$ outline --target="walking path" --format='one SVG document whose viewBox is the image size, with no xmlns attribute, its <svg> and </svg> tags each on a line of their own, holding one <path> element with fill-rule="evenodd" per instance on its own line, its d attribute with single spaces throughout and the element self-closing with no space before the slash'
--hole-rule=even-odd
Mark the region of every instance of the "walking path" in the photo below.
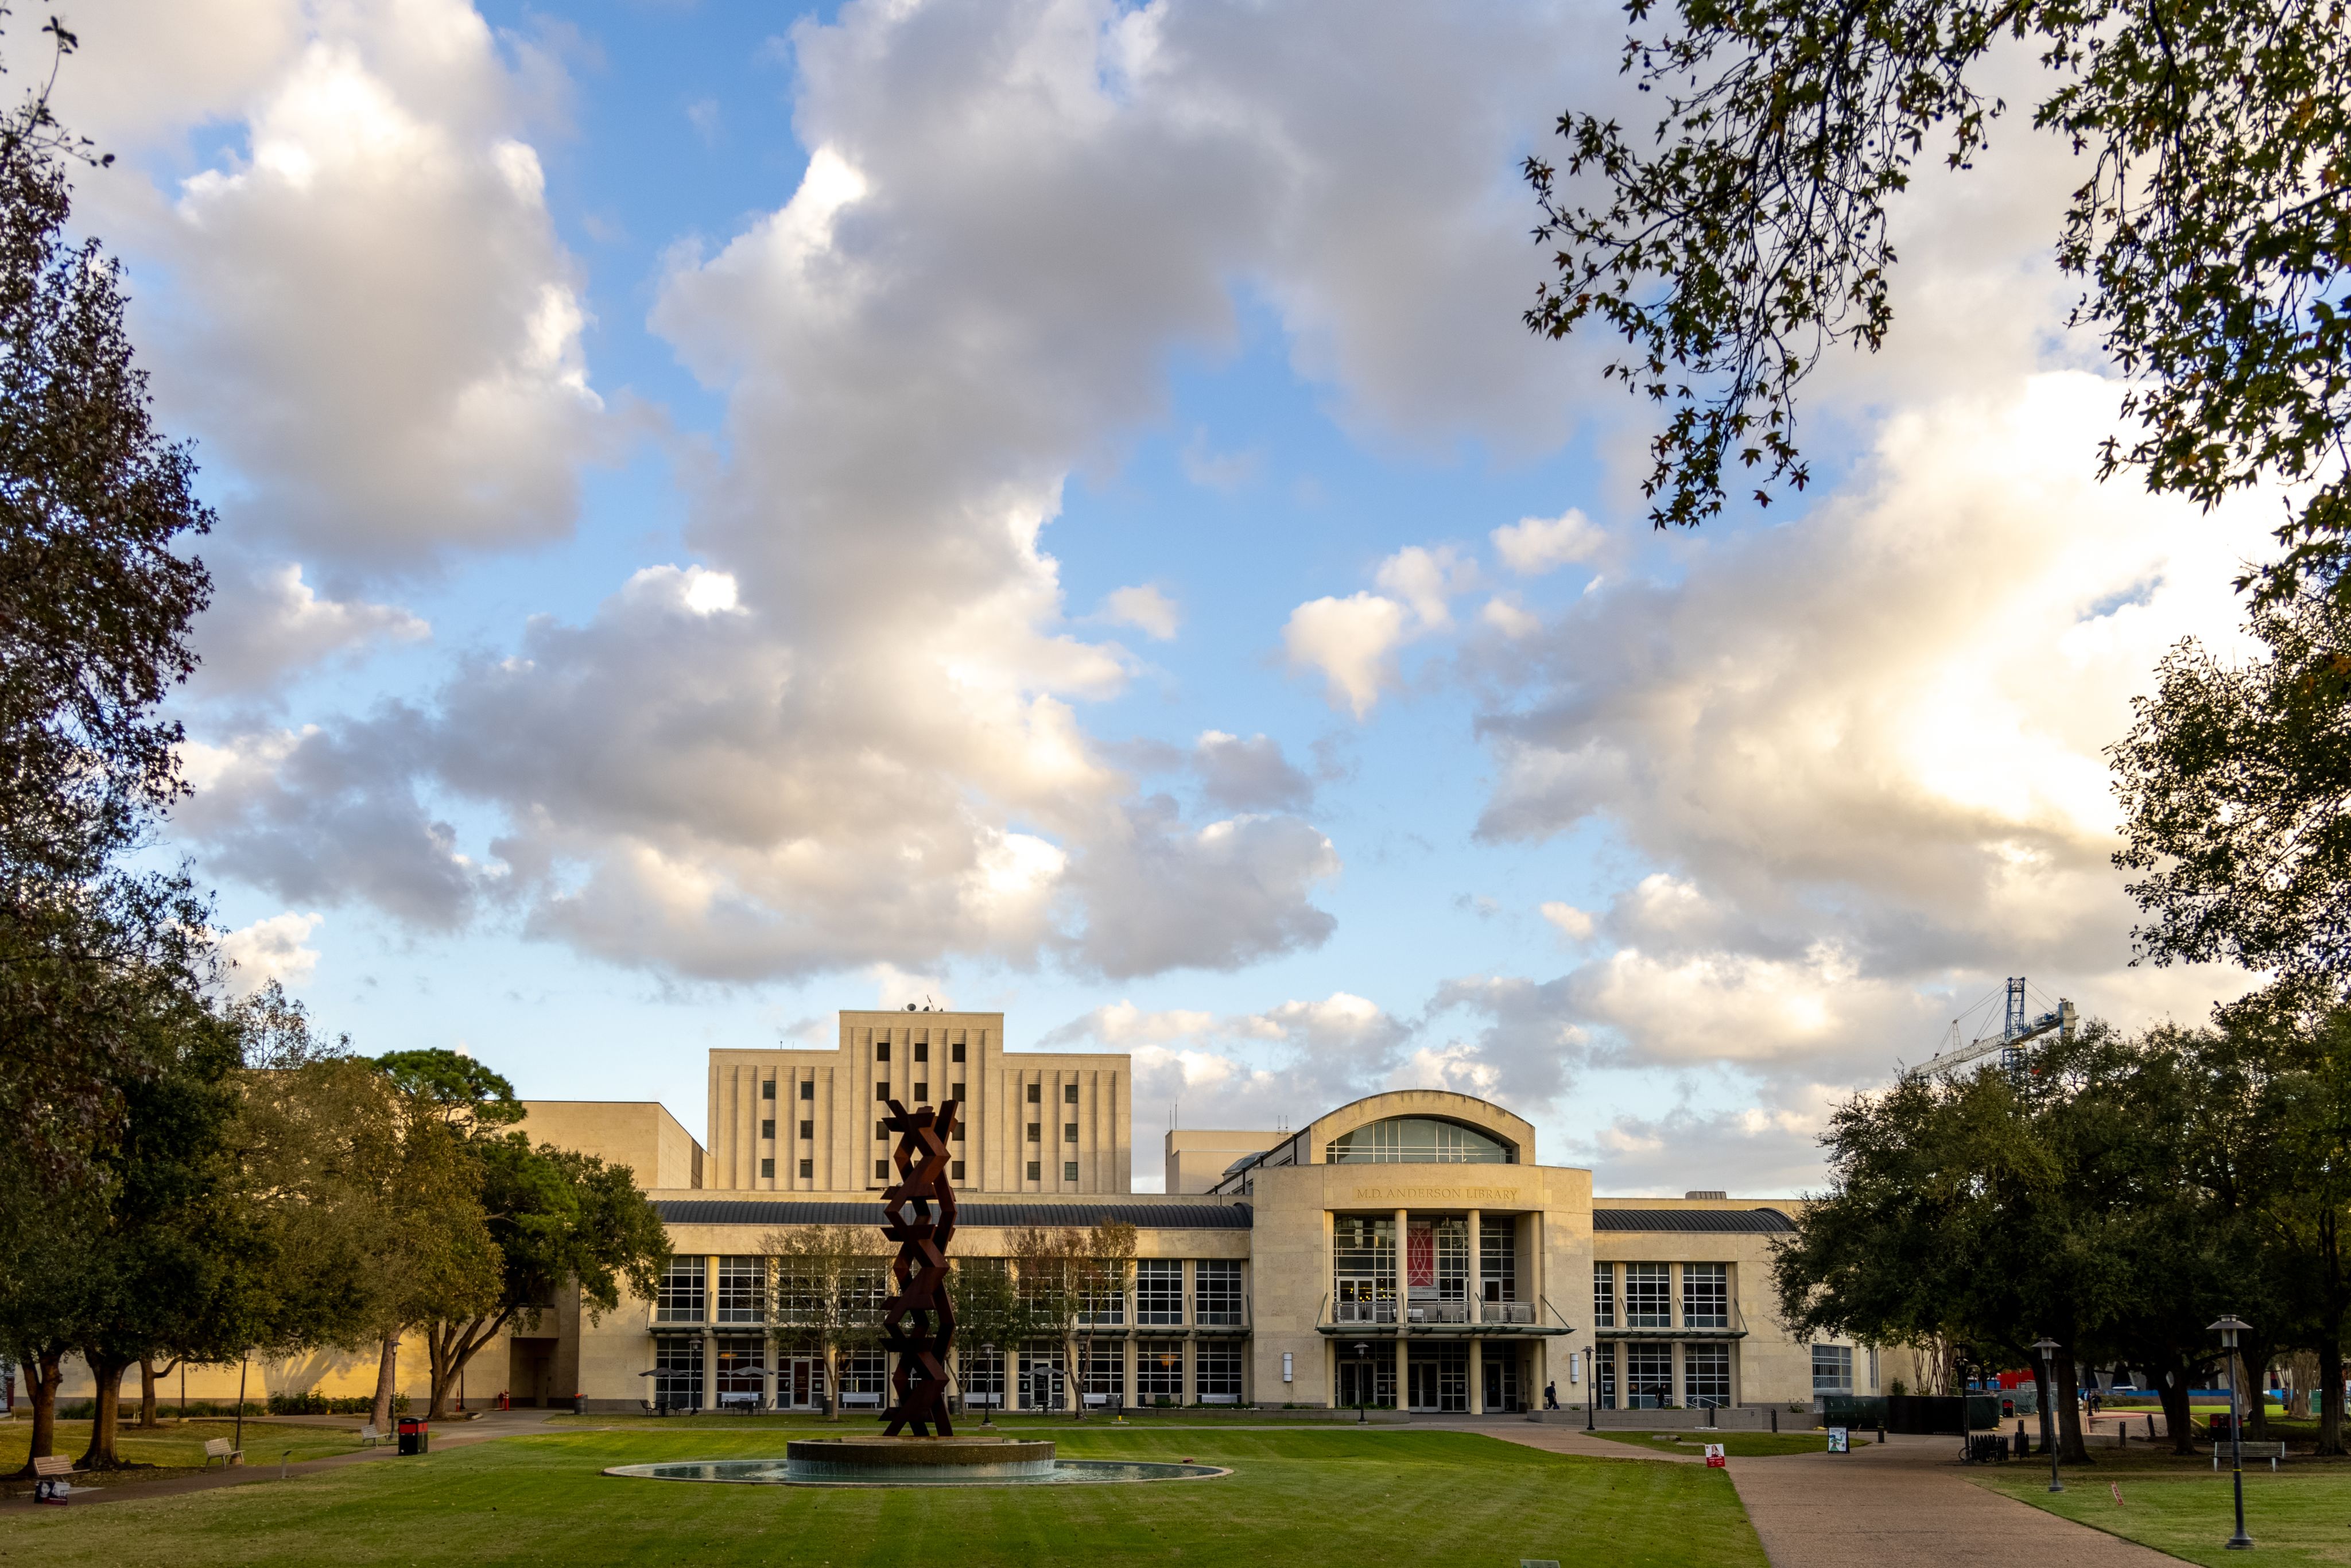
<svg viewBox="0 0 2351 1568">
<path fill-rule="evenodd" d="M 1852 1568 L 1856 1562 L 1888 1568 L 1915 1564 L 1943 1568 L 2012 1568 L 2020 1562 L 2063 1560 L 2071 1568 L 2161 1568 L 2179 1560 L 2068 1521 L 1964 1479 L 1954 1458 L 1955 1438 L 1896 1437 L 1847 1455 L 1814 1454 L 1730 1461 L 1729 1471 L 1774 1568 Z"/>
</svg>

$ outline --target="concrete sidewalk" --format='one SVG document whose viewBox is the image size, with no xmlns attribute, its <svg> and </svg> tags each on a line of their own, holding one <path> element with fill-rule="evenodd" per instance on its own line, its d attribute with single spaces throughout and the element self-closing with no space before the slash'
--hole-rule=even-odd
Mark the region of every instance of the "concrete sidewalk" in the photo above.
<svg viewBox="0 0 2351 1568">
<path fill-rule="evenodd" d="M 1886 1568 L 1914 1564 L 1945 1568 L 2013 1568 L 2017 1563 L 2062 1559 L 2071 1568 L 2159 1568 L 2179 1560 L 2068 1521 L 1971 1483 L 1959 1472 L 1954 1437 L 1898 1437 L 1845 1456 L 1816 1454 L 1731 1460 L 1728 1470 L 1774 1568 L 1851 1568 L 1858 1562 Z"/>
</svg>

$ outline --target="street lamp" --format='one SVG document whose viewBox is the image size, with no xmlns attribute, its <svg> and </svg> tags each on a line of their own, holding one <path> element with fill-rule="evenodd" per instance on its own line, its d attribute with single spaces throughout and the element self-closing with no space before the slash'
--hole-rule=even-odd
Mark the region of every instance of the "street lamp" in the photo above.
<svg viewBox="0 0 2351 1568">
<path fill-rule="evenodd" d="M 2239 1333 L 2249 1331 L 2250 1325 L 2229 1314 L 2208 1327 L 2220 1334 L 2230 1357 L 2229 1375 L 2232 1471 L 2235 1513 L 2235 1534 L 2223 1544 L 2230 1550 L 2250 1550 L 2255 1545 L 2245 1528 L 2242 1483 L 2241 1422 L 2239 1401 L 2240 1361 L 2236 1354 Z"/>
<path fill-rule="evenodd" d="M 995 1348 L 991 1341 L 984 1341 L 980 1347 L 982 1355 L 987 1358 L 992 1372 L 995 1387 L 994 1401 L 999 1403 L 1003 1399 L 1006 1384 L 1002 1367 L 995 1363 Z M 992 1426 L 992 1405 L 983 1406 L 983 1426 Z"/>
<path fill-rule="evenodd" d="M 1368 1356 L 1370 1348 L 1367 1343 L 1358 1341 L 1354 1347 L 1358 1354 L 1359 1369 L 1357 1390 L 1357 1402 L 1360 1424 L 1367 1424 L 1367 1416 L 1365 1408 L 1368 1376 Z"/>
<path fill-rule="evenodd" d="M 1085 1398 L 1090 1385 L 1092 1371 L 1091 1351 L 1092 1327 L 1081 1327 L 1078 1335 L 1079 1360 L 1076 1396 L 1076 1418 L 1081 1421 L 1085 1415 Z"/>
<path fill-rule="evenodd" d="M 2050 1457 L 2051 1477 L 2049 1490 L 2053 1494 L 2064 1490 L 2059 1477 L 2057 1446 L 2055 1441 L 2053 1360 L 2060 1345 L 2045 1336 L 2034 1342 L 2034 1347 L 2041 1354 L 2044 1371 L 2043 1386 L 2050 1396 L 2043 1401 L 2042 1418 L 2044 1444 Z"/>
<path fill-rule="evenodd" d="M 1583 1353 L 1585 1362 L 1585 1385 L 1587 1392 L 1587 1431 L 1594 1431 L 1596 1360 L 1593 1347 L 1586 1347 Z"/>
</svg>

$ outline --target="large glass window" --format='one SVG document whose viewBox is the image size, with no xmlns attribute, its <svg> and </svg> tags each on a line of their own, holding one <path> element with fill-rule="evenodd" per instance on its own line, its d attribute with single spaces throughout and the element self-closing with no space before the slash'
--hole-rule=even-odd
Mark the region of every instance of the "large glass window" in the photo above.
<svg viewBox="0 0 2351 1568">
<path fill-rule="evenodd" d="M 1613 1343 L 1601 1345 L 1593 1359 L 1596 1401 L 1599 1409 L 1617 1409 L 1616 1347 Z"/>
<path fill-rule="evenodd" d="M 763 1392 L 765 1365 L 763 1339 L 751 1336 L 720 1338 L 716 1342 L 717 1405 L 722 1407 L 758 1404 Z"/>
<path fill-rule="evenodd" d="M 1093 1342 L 1086 1347 L 1083 1357 L 1083 1393 L 1089 1406 L 1124 1406 L 1123 1343 L 1117 1339 L 1105 1342 Z"/>
<path fill-rule="evenodd" d="M 1339 1364 L 1339 1404 L 1344 1407 L 1392 1407 L 1395 1402 L 1395 1359 L 1392 1344 L 1383 1343 L 1375 1347 L 1366 1345 L 1374 1354 L 1359 1357 L 1351 1346 L 1344 1346 Z"/>
<path fill-rule="evenodd" d="M 1168 1325 L 1183 1323 L 1182 1261 L 1178 1260 L 1144 1260 L 1136 1264 L 1137 1322 L 1142 1324 Z"/>
<path fill-rule="evenodd" d="M 1146 1405 L 1183 1403 L 1185 1343 L 1182 1340 L 1144 1340 L 1138 1343 L 1136 1385 L 1138 1402 Z"/>
<path fill-rule="evenodd" d="M 845 1407 L 881 1409 L 885 1403 L 888 1383 L 887 1357 L 879 1350 L 867 1353 L 845 1355 L 841 1359 L 841 1403 Z"/>
<path fill-rule="evenodd" d="M 716 1322 L 720 1323 L 759 1323 L 765 1320 L 767 1261 L 761 1257 L 736 1256 L 720 1258 L 718 1265 Z"/>
<path fill-rule="evenodd" d="M 1683 1265 L 1683 1325 L 1695 1328 L 1720 1328 L 1729 1326 L 1729 1298 L 1726 1265 L 1721 1263 L 1689 1263 Z"/>
<path fill-rule="evenodd" d="M 1663 1263 L 1629 1263 L 1625 1266 L 1624 1287 L 1626 1327 L 1671 1327 L 1670 1267 Z"/>
<path fill-rule="evenodd" d="M 1685 1403 L 1694 1408 L 1726 1406 L 1730 1403 L 1729 1347 L 1724 1343 L 1691 1343 L 1685 1347 Z"/>
<path fill-rule="evenodd" d="M 1242 1322 L 1241 1264 L 1236 1260 L 1205 1260 L 1195 1263 L 1195 1322 L 1204 1325 L 1239 1325 Z"/>
<path fill-rule="evenodd" d="M 1234 1340 L 1205 1339 L 1195 1343 L 1195 1377 L 1197 1401 L 1202 1404 L 1238 1404 L 1242 1393 L 1241 1343 Z"/>
<path fill-rule="evenodd" d="M 706 1301 L 705 1259 L 698 1256 L 673 1258 L 659 1284 L 656 1299 L 656 1322 L 704 1322 Z"/>
<path fill-rule="evenodd" d="M 1650 1410 L 1670 1403 L 1672 1396 L 1672 1345 L 1666 1342 L 1630 1342 L 1626 1346 L 1627 1408 Z"/>
<path fill-rule="evenodd" d="M 702 1343 L 699 1338 L 664 1337 L 655 1341 L 654 1400 L 667 1409 L 693 1410 L 702 1408 Z"/>
<path fill-rule="evenodd" d="M 1061 1409 L 1066 1407 L 1066 1355 L 1061 1344 L 1049 1342 L 1032 1342 L 1020 1348 L 1017 1407 L 1034 1410 Z"/>
<path fill-rule="evenodd" d="M 1080 1321 L 1098 1326 L 1123 1326 L 1125 1320 L 1125 1284 L 1121 1268 L 1113 1264 L 1105 1276 L 1089 1281 L 1080 1310 Z"/>
<path fill-rule="evenodd" d="M 1515 1163 L 1515 1149 L 1471 1127 L 1431 1118 L 1398 1117 L 1376 1122 L 1339 1135 L 1326 1145 L 1326 1161 L 1334 1164 L 1368 1163 Z"/>
<path fill-rule="evenodd" d="M 1614 1279 L 1614 1264 L 1598 1263 L 1593 1266 L 1593 1315 L 1594 1326 L 1603 1328 L 1614 1327 L 1616 1322 Z"/>
<path fill-rule="evenodd" d="M 975 1346 L 959 1346 L 956 1353 L 959 1383 L 964 1402 L 967 1406 L 1001 1408 L 1003 1404 L 1004 1351 L 984 1352 Z"/>
<path fill-rule="evenodd" d="M 1393 1323 L 1395 1320 L 1395 1238 L 1394 1218 L 1340 1216 L 1334 1220 L 1332 1303 L 1336 1323 Z"/>
<path fill-rule="evenodd" d="M 1853 1354 L 1851 1346 L 1816 1344 L 1812 1347 L 1813 1387 L 1816 1394 L 1851 1394 L 1853 1390 Z"/>
<path fill-rule="evenodd" d="M 1409 1221 L 1406 1236 L 1406 1284 L 1410 1322 L 1465 1322 L 1468 1295 L 1468 1236 L 1466 1220 L 1458 1218 Z"/>
<path fill-rule="evenodd" d="M 1479 1239 L 1479 1299 L 1490 1302 L 1508 1302 L 1517 1301 L 1515 1228 L 1511 1221 L 1489 1221 L 1481 1225 Z"/>
</svg>

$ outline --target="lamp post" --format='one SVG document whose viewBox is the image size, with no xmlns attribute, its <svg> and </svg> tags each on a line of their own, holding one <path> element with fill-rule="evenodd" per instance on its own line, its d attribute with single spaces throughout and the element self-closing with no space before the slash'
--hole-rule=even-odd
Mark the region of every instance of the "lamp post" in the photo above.
<svg viewBox="0 0 2351 1568">
<path fill-rule="evenodd" d="M 982 1355 L 986 1357 L 994 1375 L 993 1379 L 995 1384 L 994 1403 L 1001 1403 L 1007 1384 L 1002 1368 L 995 1362 L 995 1348 L 991 1341 L 984 1341 L 980 1347 Z M 983 1406 L 983 1426 L 992 1426 L 992 1405 Z"/>
<path fill-rule="evenodd" d="M 2242 1479 L 2241 1446 L 2241 1421 L 2239 1399 L 2240 1361 L 2236 1354 L 2239 1333 L 2249 1330 L 2250 1325 L 2229 1314 L 2208 1327 L 2220 1334 L 2230 1357 L 2229 1372 L 2232 1479 L 2234 1491 L 2235 1533 L 2224 1544 L 2226 1550 L 2250 1550 L 2255 1545 L 2245 1528 Z"/>
<path fill-rule="evenodd" d="M 1086 1395 L 1090 1387 L 1092 1371 L 1091 1352 L 1092 1331 L 1090 1327 L 1081 1327 L 1078 1335 L 1078 1362 L 1076 1384 L 1075 1417 L 1081 1421 L 1084 1418 Z"/>
<path fill-rule="evenodd" d="M 1355 1345 L 1359 1367 L 1357 1391 L 1359 1424 L 1367 1424 L 1366 1402 L 1369 1346 L 1366 1342 L 1358 1342 Z"/>
<path fill-rule="evenodd" d="M 2042 1418 L 2044 1445 L 2050 1457 L 2051 1478 L 2048 1490 L 2053 1494 L 2064 1490 L 2059 1476 L 2057 1445 L 2055 1441 L 2053 1359 L 2060 1345 L 2044 1336 L 2033 1343 L 2042 1358 L 2044 1371 L 2043 1385 L 2050 1393 L 2050 1397 L 2043 1401 Z"/>
<path fill-rule="evenodd" d="M 1587 1431 L 1594 1431 L 1594 1416 L 1596 1388 L 1596 1364 L 1595 1347 L 1586 1347 L 1583 1353 L 1585 1362 L 1585 1384 L 1587 1394 Z"/>
</svg>

